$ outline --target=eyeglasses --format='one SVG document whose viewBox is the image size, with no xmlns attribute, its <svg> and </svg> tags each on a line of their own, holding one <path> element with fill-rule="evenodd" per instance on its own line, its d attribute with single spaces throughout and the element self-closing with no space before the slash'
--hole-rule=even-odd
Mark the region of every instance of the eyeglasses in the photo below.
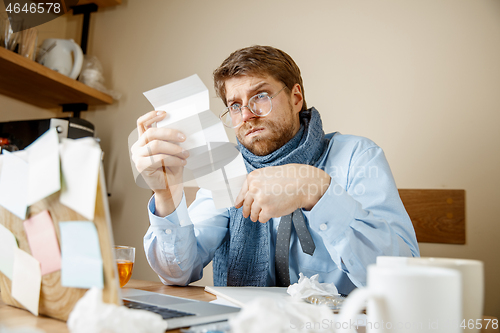
<svg viewBox="0 0 500 333">
<path fill-rule="evenodd" d="M 219 117 L 224 125 L 225 126 L 231 128 L 235 128 L 241 125 L 243 121 L 242 118 L 242 109 L 246 107 L 255 115 L 259 117 L 263 117 L 269 114 L 272 110 L 272 99 L 278 95 L 286 86 L 283 86 L 278 92 L 271 96 L 267 92 L 263 92 L 255 95 L 249 99 L 247 106 L 242 106 L 237 103 L 235 103 L 226 108 L 221 113 Z"/>
</svg>

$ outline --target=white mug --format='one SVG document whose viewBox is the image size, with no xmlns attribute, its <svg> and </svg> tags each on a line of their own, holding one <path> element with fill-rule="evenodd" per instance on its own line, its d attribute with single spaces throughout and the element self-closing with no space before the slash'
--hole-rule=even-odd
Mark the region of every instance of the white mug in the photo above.
<svg viewBox="0 0 500 333">
<path fill-rule="evenodd" d="M 384 332 L 397 333 L 420 333 L 425 332 L 448 333 L 461 333 L 460 320 L 462 316 L 461 299 L 461 275 L 455 270 L 437 267 L 423 266 L 384 266 L 368 265 L 367 287 L 359 288 L 353 291 L 344 302 L 336 327 L 340 328 L 340 332 L 355 332 L 357 315 L 366 303 L 366 311 L 367 315 L 366 328 L 367 333 L 380 333 Z"/>
<path fill-rule="evenodd" d="M 480 333 L 480 325 L 477 324 L 482 322 L 484 299 L 484 266 L 482 261 L 466 259 L 441 258 L 425 257 L 416 258 L 394 257 L 387 257 L 381 256 L 377 258 L 377 266 L 395 266 L 406 265 L 433 266 L 454 269 L 460 273 L 462 278 L 462 298 L 463 318 L 461 318 L 461 325 L 465 328 L 465 332 L 476 333 Z"/>
</svg>

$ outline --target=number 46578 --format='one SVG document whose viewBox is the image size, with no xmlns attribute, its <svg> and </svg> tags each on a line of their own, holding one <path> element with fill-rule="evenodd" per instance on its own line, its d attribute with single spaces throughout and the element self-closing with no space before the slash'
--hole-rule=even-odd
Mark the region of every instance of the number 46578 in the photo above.
<svg viewBox="0 0 500 333">
<path fill-rule="evenodd" d="M 487 329 L 491 323 L 491 328 L 496 329 L 498 329 L 499 325 L 498 324 L 498 319 L 491 319 L 485 318 L 483 319 L 475 319 L 477 320 L 471 319 L 467 320 L 466 322 L 465 318 L 461 323 L 460 327 L 466 329 L 466 328 L 471 329 L 475 329 L 473 328 L 479 329 L 483 328 Z M 484 320 L 484 324 L 482 323 Z"/>
</svg>

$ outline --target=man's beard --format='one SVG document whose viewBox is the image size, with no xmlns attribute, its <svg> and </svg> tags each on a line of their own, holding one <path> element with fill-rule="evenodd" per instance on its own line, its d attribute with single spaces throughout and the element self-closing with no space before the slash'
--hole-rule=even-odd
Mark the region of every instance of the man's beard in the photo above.
<svg viewBox="0 0 500 333">
<path fill-rule="evenodd" d="M 287 142 L 293 138 L 296 132 L 293 119 L 290 116 L 290 122 L 274 122 L 268 121 L 264 118 L 255 118 L 251 121 L 244 123 L 237 133 L 237 138 L 242 145 L 255 155 L 260 156 L 264 156 L 269 154 L 284 146 Z M 252 128 L 259 127 L 263 125 L 266 129 L 266 133 L 265 137 L 256 136 L 248 142 L 244 142 L 244 135 Z"/>
</svg>

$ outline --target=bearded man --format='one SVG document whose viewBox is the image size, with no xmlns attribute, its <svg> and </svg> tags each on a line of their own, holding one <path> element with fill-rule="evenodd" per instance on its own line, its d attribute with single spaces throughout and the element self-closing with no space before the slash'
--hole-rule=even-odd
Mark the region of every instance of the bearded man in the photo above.
<svg viewBox="0 0 500 333">
<path fill-rule="evenodd" d="M 165 112 L 151 111 L 137 120 L 140 137 L 132 148 L 132 156 L 137 168 L 146 179 L 172 184 L 156 190 L 148 205 L 150 226 L 144 238 L 145 256 L 164 284 L 186 285 L 201 278 L 205 266 L 213 260 L 214 286 L 287 286 L 298 281 L 299 274 L 310 277 L 318 273 L 318 282 L 334 282 L 340 293 L 347 294 L 355 288 L 366 284 L 366 269 L 369 264 L 375 263 L 377 256 L 420 256 L 414 229 L 402 203 L 388 164 L 381 148 L 369 139 L 337 132 L 325 135 L 320 115 L 314 107 L 307 108 L 300 70 L 291 57 L 281 50 L 267 46 L 253 46 L 234 51 L 214 72 L 215 90 L 226 106 L 220 117 L 225 126 L 233 128 L 248 172 L 247 178 L 234 206 L 226 209 L 216 209 L 210 191 L 200 188 L 194 202 L 187 209 L 182 182 L 183 167 L 189 154 L 178 145 L 186 139 L 183 133 L 170 128 L 155 128 L 150 125 L 167 117 Z"/>
</svg>

